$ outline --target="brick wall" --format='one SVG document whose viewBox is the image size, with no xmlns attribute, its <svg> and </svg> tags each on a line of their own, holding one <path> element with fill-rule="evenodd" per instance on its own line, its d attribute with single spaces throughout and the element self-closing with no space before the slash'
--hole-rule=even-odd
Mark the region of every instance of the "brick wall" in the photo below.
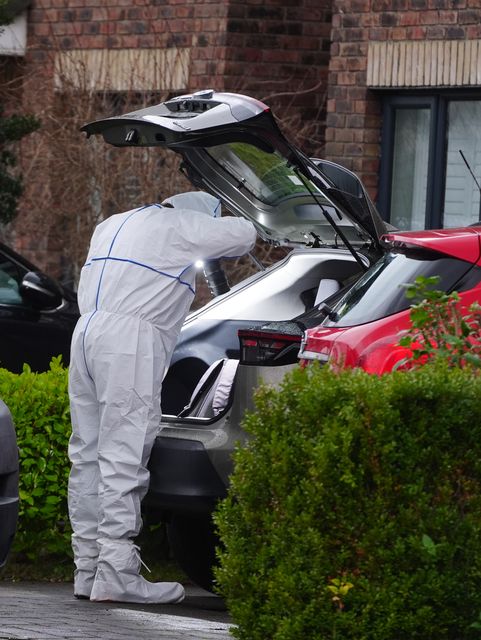
<svg viewBox="0 0 481 640">
<path fill-rule="evenodd" d="M 327 100 L 327 81 L 329 58 L 332 0 L 235 0 L 229 0 L 224 6 L 205 4 L 201 11 L 207 15 L 221 13 L 224 24 L 212 18 L 205 18 L 203 28 L 197 29 L 193 41 L 190 89 L 209 87 L 251 95 L 269 104 L 286 134 L 308 153 L 321 154 L 324 142 L 325 112 Z"/>
<path fill-rule="evenodd" d="M 481 37 L 481 3 L 477 0 L 336 0 L 333 5 L 331 58 L 330 58 L 326 140 L 326 156 L 359 173 L 374 198 L 377 192 L 379 169 L 381 117 L 379 94 L 366 88 L 366 78 L 368 43 L 374 41 L 389 41 L 477 39 Z"/>
<path fill-rule="evenodd" d="M 139 48 L 181 46 L 191 46 L 195 28 L 203 28 L 202 16 L 204 4 L 211 4 L 222 7 L 222 3 L 205 1 L 159 2 L 144 0 L 71 0 L 44 0 L 34 3 L 29 16 L 29 51 L 59 46 L 63 48 Z M 195 23 L 198 16 L 201 22 Z"/>
<path fill-rule="evenodd" d="M 28 50 L 24 66 L 23 110 L 43 115 L 55 136 L 55 125 L 49 115 L 55 99 L 56 66 L 60 54 L 85 50 L 108 51 L 113 61 L 115 52 L 178 49 L 186 50 L 190 59 L 185 88 L 190 91 L 205 88 L 243 92 L 268 101 L 291 137 L 295 137 L 313 122 L 308 134 L 295 140 L 308 151 L 319 154 L 323 142 L 331 20 L 331 0 L 151 0 L 34 0 L 29 13 Z M 34 135 L 23 146 L 23 164 L 28 167 L 37 159 L 35 178 L 30 173 L 18 220 L 10 238 L 16 248 L 45 269 L 59 276 L 68 257 L 63 255 L 61 235 L 54 233 L 49 222 L 56 205 L 53 184 L 56 174 L 47 149 L 40 152 Z M 38 153 L 42 154 L 43 165 L 38 169 Z M 290 107 L 291 119 L 285 119 L 286 107 Z M 115 65 L 120 66 L 120 57 L 115 57 Z"/>
<path fill-rule="evenodd" d="M 267 0 L 261 3 L 257 0 L 134 0 L 37 0 L 29 14 L 28 59 L 31 68 L 41 68 L 46 75 L 51 74 L 49 62 L 55 50 L 84 49 L 137 49 L 183 47 L 191 49 L 188 90 L 194 90 L 208 86 L 218 89 L 249 92 L 262 99 L 279 94 L 279 104 L 292 104 L 304 110 L 306 118 L 316 117 L 325 98 L 329 57 L 332 0 Z"/>
<path fill-rule="evenodd" d="M 223 56 L 216 53 L 221 45 L 220 36 L 224 31 L 227 2 L 208 0 L 169 0 L 162 2 L 155 0 L 34 0 L 28 19 L 28 51 L 24 66 L 24 111 L 34 111 L 41 116 L 45 127 L 52 127 L 51 135 L 55 135 L 51 118 L 52 105 L 55 98 L 55 59 L 60 53 L 82 50 L 93 50 L 109 52 L 159 50 L 176 48 L 191 51 L 190 72 L 194 88 L 212 84 L 210 78 L 222 79 Z M 46 271 L 58 277 L 64 277 L 69 257 L 64 254 L 61 229 L 53 229 L 49 222 L 62 194 L 55 193 L 55 168 L 47 151 L 40 164 L 37 159 L 34 179 L 29 175 L 16 224 L 6 237 L 17 249 Z M 23 166 L 27 167 L 35 161 L 35 135 L 23 147 Z M 159 96 L 168 95 L 168 87 Z M 160 87 L 150 87 L 154 91 Z"/>
<path fill-rule="evenodd" d="M 327 96 L 327 78 L 329 58 L 332 0 L 272 0 L 260 3 L 255 0 L 230 0 L 225 38 L 226 54 L 225 81 L 228 89 L 253 95 L 267 102 L 289 135 L 308 153 L 321 154 L 324 140 L 325 110 Z M 309 131 L 307 136 L 295 137 L 307 124 Z M 288 107 L 289 119 L 285 116 Z M 317 122 L 317 127 L 308 126 Z"/>
</svg>

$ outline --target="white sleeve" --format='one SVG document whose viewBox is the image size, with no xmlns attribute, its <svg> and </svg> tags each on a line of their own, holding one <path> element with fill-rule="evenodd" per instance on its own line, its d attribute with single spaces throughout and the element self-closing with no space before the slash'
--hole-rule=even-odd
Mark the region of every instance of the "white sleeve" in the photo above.
<svg viewBox="0 0 481 640">
<path fill-rule="evenodd" d="M 192 226 L 189 231 L 189 242 L 193 261 L 200 259 L 206 260 L 224 257 L 235 257 L 244 255 L 253 249 L 257 235 L 253 224 L 245 219 L 234 217 L 213 218 L 204 214 L 200 214 L 191 220 Z"/>
</svg>

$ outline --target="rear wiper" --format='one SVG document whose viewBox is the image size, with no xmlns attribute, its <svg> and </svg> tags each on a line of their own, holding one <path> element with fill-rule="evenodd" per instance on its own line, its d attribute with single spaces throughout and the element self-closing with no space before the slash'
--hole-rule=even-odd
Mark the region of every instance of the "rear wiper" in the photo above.
<svg viewBox="0 0 481 640">
<path fill-rule="evenodd" d="M 338 314 L 326 303 L 322 303 L 315 307 L 314 307 L 307 312 L 293 319 L 289 324 L 295 324 L 303 332 L 310 328 L 319 326 L 320 321 L 319 314 L 329 318 L 333 322 L 337 322 L 339 318 Z"/>
<path fill-rule="evenodd" d="M 329 306 L 325 303 L 321 303 L 318 307 L 318 310 L 326 315 L 331 321 L 336 322 L 338 321 L 339 317 L 338 313 L 336 312 Z"/>
</svg>

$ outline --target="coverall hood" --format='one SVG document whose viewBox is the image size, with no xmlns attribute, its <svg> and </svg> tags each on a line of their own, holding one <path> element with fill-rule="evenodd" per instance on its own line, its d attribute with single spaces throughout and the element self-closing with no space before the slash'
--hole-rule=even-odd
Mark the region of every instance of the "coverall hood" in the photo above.
<svg viewBox="0 0 481 640">
<path fill-rule="evenodd" d="M 193 191 L 179 194 L 169 197 L 162 202 L 163 205 L 171 205 L 172 207 L 199 211 L 207 214 L 213 217 L 221 217 L 221 204 L 220 200 L 209 194 L 201 191 Z"/>
</svg>

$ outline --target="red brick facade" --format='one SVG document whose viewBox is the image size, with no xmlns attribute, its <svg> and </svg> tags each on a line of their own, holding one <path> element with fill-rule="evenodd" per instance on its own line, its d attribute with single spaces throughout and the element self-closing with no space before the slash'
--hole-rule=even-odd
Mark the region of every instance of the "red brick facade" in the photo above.
<svg viewBox="0 0 481 640">
<path fill-rule="evenodd" d="M 398 41 L 476 39 L 481 38 L 481 0 L 336 0 L 333 4 L 331 56 L 330 60 L 325 157 L 340 163 L 358 173 L 375 198 L 378 186 L 380 157 L 381 105 L 379 94 L 367 88 L 366 81 L 368 43 L 375 41 Z"/>
<path fill-rule="evenodd" d="M 302 109 L 306 119 L 317 117 L 322 106 L 327 86 L 327 72 L 329 60 L 331 21 L 331 0 L 303 0 L 297 2 L 290 0 L 273 0 L 261 3 L 232 0 L 229 5 L 225 37 L 225 65 L 224 76 L 225 88 L 232 90 L 241 90 L 261 98 L 271 95 L 277 96 L 276 105 L 292 105 Z M 298 96 L 292 95 L 298 90 Z"/>
<path fill-rule="evenodd" d="M 174 47 L 189 51 L 190 60 L 185 89 L 190 91 L 208 87 L 246 93 L 267 101 L 280 118 L 288 109 L 300 115 L 289 133 L 295 137 L 303 122 L 317 122 L 317 135 L 295 140 L 309 153 L 318 154 L 347 166 L 359 174 L 375 198 L 378 187 L 380 161 L 381 91 L 367 87 L 368 51 L 371 43 L 481 40 L 481 0 L 216 0 L 33 0 L 29 13 L 28 52 L 22 69 L 29 78 L 24 100 L 25 108 L 41 113 L 54 94 L 53 52 L 74 50 L 162 50 Z M 45 219 L 52 205 L 50 184 L 55 178 L 47 164 L 45 174 L 29 184 L 26 200 L 37 219 Z M 52 256 L 51 240 L 46 236 L 34 251 L 32 240 L 17 233 L 16 245 L 45 267 Z"/>
<path fill-rule="evenodd" d="M 274 93 L 288 94 L 292 102 L 314 113 L 327 86 L 331 23 L 331 0 L 271 0 L 261 3 L 256 0 L 168 0 L 164 2 L 152 0 L 36 0 L 30 10 L 27 67 L 42 67 L 45 74 L 49 72 L 45 67 L 49 50 L 90 49 L 138 49 L 184 47 L 191 49 L 191 64 L 188 90 L 210 87 L 227 90 L 248 91 L 259 96 Z M 318 85 L 318 91 L 308 97 L 292 97 L 296 90 L 309 88 Z"/>
<path fill-rule="evenodd" d="M 28 49 L 23 68 L 27 82 L 24 95 L 24 109 L 42 114 L 54 97 L 54 59 L 57 52 L 76 50 L 133 50 L 178 48 L 191 51 L 186 91 L 207 88 L 243 92 L 269 101 L 276 113 L 287 105 L 299 114 L 300 121 L 318 121 L 321 139 L 324 125 L 331 26 L 331 0 L 171 0 L 33 0 L 28 15 Z M 23 233 L 21 208 L 15 239 L 16 247 L 51 272 L 56 270 L 56 249 L 48 232 Z M 28 209 L 30 217 L 46 220 L 53 205 L 51 183 L 55 178 L 46 160 L 44 173 L 28 183 L 24 204 Z M 34 151 L 26 146 L 24 160 L 28 161 Z M 318 144 L 307 150 L 320 153 Z"/>
</svg>

